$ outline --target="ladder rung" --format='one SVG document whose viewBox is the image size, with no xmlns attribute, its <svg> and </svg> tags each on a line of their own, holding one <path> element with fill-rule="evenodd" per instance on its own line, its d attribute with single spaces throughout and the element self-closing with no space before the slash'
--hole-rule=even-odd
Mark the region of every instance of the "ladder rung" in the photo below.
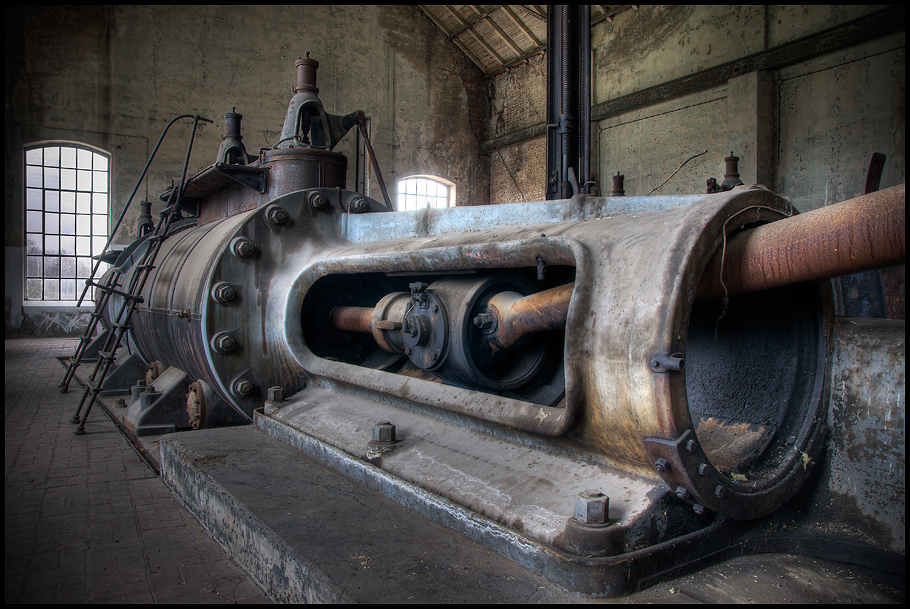
<svg viewBox="0 0 910 609">
<path fill-rule="evenodd" d="M 131 294 L 100 284 L 98 284 L 90 280 L 87 280 L 87 283 L 96 287 L 106 292 L 118 295 L 124 298 L 136 301 L 142 303 L 144 300 L 141 295 L 135 295 Z"/>
<path fill-rule="evenodd" d="M 109 359 L 114 359 L 115 355 L 111 352 L 100 350 L 98 352 L 100 358 Z"/>
</svg>

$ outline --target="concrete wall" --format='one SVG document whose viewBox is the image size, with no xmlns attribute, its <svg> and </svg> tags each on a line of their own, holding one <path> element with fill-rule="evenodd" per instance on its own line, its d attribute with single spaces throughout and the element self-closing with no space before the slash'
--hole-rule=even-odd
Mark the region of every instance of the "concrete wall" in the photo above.
<svg viewBox="0 0 910 609">
<path fill-rule="evenodd" d="M 592 169 L 603 193 L 612 190 L 611 175 L 624 174 L 626 195 L 644 195 L 663 182 L 688 158 L 705 150 L 709 153 L 692 161 L 654 194 L 703 193 L 707 177 L 723 181 L 724 159 L 732 150 L 740 159 L 741 179 L 747 183 L 761 183 L 792 199 L 798 210 L 805 211 L 862 194 L 873 151 L 888 155 L 881 188 L 904 182 L 905 74 L 905 35 L 902 31 L 771 70 L 755 71 L 653 103 L 638 103 L 598 120 L 592 126 Z M 789 44 L 882 10 L 882 6 L 711 6 L 641 6 L 595 25 L 592 31 L 592 105 L 606 105 L 657 88 L 669 88 L 676 80 Z M 546 116 L 546 58 L 541 56 L 492 79 L 490 140 L 542 125 Z M 502 147 L 486 147 L 491 157 L 491 203 L 542 199 L 546 172 L 543 136 Z"/>
<path fill-rule="evenodd" d="M 199 126 L 189 170 L 191 175 L 213 163 L 224 129 L 223 114 L 234 108 L 243 115 L 243 139 L 249 153 L 277 142 L 296 77 L 294 61 L 308 51 L 320 64 L 318 79 L 321 99 L 331 114 L 345 114 L 361 108 L 372 119 L 373 146 L 393 198 L 397 178 L 418 174 L 436 174 L 456 184 L 457 205 L 488 204 L 488 158 L 479 155 L 479 143 L 487 138 L 487 90 L 482 74 L 415 6 L 129 6 L 107 7 L 15 7 L 6 9 L 6 130 L 5 161 L 6 329 L 57 333 L 76 330 L 85 320 L 70 309 L 22 310 L 23 241 L 22 146 L 44 140 L 78 141 L 112 153 L 112 216 L 116 219 L 166 122 L 180 113 L 197 113 L 216 122 Z M 180 176 L 190 130 L 190 120 L 173 126 L 136 198 L 158 202 L 157 196 Z M 117 242 L 126 243 L 134 239 L 138 199 L 126 218 Z M 353 131 L 335 149 L 349 156 L 348 187 L 354 187 Z M 371 196 L 382 198 L 374 177 Z"/>
</svg>

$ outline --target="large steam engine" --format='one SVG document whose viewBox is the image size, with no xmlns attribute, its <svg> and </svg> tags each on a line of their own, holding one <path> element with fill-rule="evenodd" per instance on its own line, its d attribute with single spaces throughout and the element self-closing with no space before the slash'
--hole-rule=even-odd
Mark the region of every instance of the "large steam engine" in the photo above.
<svg viewBox="0 0 910 609">
<path fill-rule="evenodd" d="M 254 157 L 246 152 L 240 134 L 240 114 L 226 113 L 227 132 L 216 163 L 186 182 L 179 205 L 187 217 L 170 225 L 151 266 L 143 262 L 157 232 L 145 214 L 139 239 L 120 253 L 113 266 L 119 288 L 106 303 L 107 327 L 115 329 L 132 276 L 148 273 L 123 343 L 130 355 L 106 377 L 101 392 L 131 392 L 120 418 L 135 435 L 251 423 L 274 436 L 296 436 L 295 445 L 315 455 L 330 449 L 382 471 L 447 505 L 439 519 L 501 551 L 573 589 L 596 593 L 641 576 L 636 560 L 658 548 L 664 561 L 689 562 L 693 539 L 707 542 L 721 528 L 769 516 L 802 492 L 818 499 L 850 465 L 825 465 L 840 384 L 852 378 L 851 396 L 869 391 L 841 356 L 866 335 L 835 317 L 829 280 L 835 275 L 904 262 L 904 193 L 902 186 L 801 216 L 787 200 L 759 186 L 739 186 L 716 194 L 646 197 L 580 195 L 555 201 L 403 212 L 346 187 L 347 159 L 331 149 L 364 115 L 331 116 L 316 95 L 316 61 L 298 59 L 298 80 L 278 144 Z M 883 552 L 903 553 L 903 350 L 901 325 L 867 351 L 886 350 L 875 390 L 890 397 L 900 415 L 866 414 L 871 426 L 902 439 L 880 450 L 900 457 L 900 483 L 879 491 L 901 515 L 898 523 L 876 524 L 877 540 L 864 533 L 853 536 Z"/>
</svg>

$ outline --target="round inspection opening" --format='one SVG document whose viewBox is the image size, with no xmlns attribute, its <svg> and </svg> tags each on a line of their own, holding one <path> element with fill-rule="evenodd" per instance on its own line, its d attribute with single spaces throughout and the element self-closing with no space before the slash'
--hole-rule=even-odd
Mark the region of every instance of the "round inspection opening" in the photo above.
<svg viewBox="0 0 910 609">
<path fill-rule="evenodd" d="M 733 484 L 749 483 L 754 490 L 771 487 L 781 481 L 793 467 L 797 453 L 809 441 L 824 382 L 825 351 L 824 314 L 818 287 L 812 283 L 731 296 L 725 310 L 720 299 L 695 302 L 689 321 L 686 354 L 685 382 L 690 416 L 698 441 L 714 468 Z"/>
</svg>

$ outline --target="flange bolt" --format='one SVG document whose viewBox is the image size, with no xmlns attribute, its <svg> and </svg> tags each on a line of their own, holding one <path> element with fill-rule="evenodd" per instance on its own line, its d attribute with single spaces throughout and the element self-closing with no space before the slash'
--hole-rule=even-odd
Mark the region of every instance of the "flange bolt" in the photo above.
<svg viewBox="0 0 910 609">
<path fill-rule="evenodd" d="M 219 352 L 224 353 L 228 353 L 234 350 L 236 346 L 236 342 L 231 336 L 227 335 L 222 335 L 217 337 L 215 341 L 215 347 Z"/>
<path fill-rule="evenodd" d="M 310 202 L 313 207 L 317 210 L 322 210 L 326 209 L 329 205 L 329 201 L 327 197 L 323 194 L 319 193 L 313 193 L 310 197 Z"/>
<path fill-rule="evenodd" d="M 250 258 L 255 254 L 256 248 L 255 244 L 247 238 L 242 237 L 234 240 L 231 248 L 233 253 L 240 258 Z"/>
<path fill-rule="evenodd" d="M 575 519 L 582 524 L 595 525 L 606 524 L 609 510 L 609 498 L 599 491 L 593 490 L 589 490 L 578 494 L 575 500 Z"/>
<path fill-rule="evenodd" d="M 233 300 L 236 296 L 236 292 L 231 285 L 223 283 L 215 287 L 214 296 L 216 300 L 221 303 L 227 303 Z"/>
<path fill-rule="evenodd" d="M 387 421 L 383 422 L 380 422 L 374 425 L 372 433 L 372 440 L 376 443 L 390 444 L 396 442 L 396 426 Z"/>
<path fill-rule="evenodd" d="M 253 384 L 248 380 L 244 379 L 240 379 L 234 383 L 233 388 L 235 393 L 240 397 L 247 397 L 251 395 L 253 390 Z"/>
<path fill-rule="evenodd" d="M 268 210 L 267 218 L 272 224 L 279 225 L 284 225 L 289 221 L 290 217 L 286 210 L 278 206 L 274 206 Z"/>
</svg>

